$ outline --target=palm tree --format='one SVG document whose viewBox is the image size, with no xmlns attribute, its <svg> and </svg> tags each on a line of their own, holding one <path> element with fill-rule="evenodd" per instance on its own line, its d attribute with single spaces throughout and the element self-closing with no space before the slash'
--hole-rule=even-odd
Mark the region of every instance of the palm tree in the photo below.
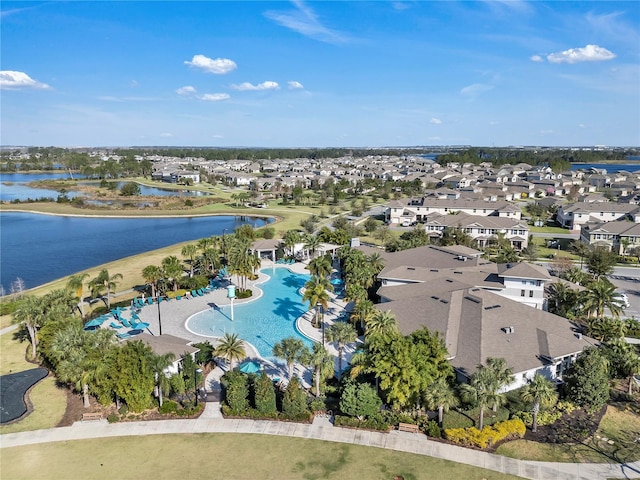
<svg viewBox="0 0 640 480">
<path fill-rule="evenodd" d="M 333 358 L 329 353 L 324 346 L 318 343 L 314 343 L 311 353 L 309 356 L 309 364 L 314 370 L 315 392 L 316 397 L 320 397 L 320 382 L 334 373 L 334 363 Z"/>
<path fill-rule="evenodd" d="M 84 283 L 85 279 L 89 277 L 89 273 L 79 273 L 81 274 L 72 275 L 69 279 L 66 286 L 71 290 L 75 292 L 78 299 L 78 307 L 80 311 L 81 315 L 83 319 L 85 318 L 84 303 Z"/>
<path fill-rule="evenodd" d="M 239 361 L 245 358 L 246 356 L 244 341 L 239 338 L 237 333 L 225 333 L 224 337 L 219 342 L 213 352 L 214 355 L 224 358 L 229 362 L 229 371 L 233 370 L 234 361 Z"/>
<path fill-rule="evenodd" d="M 331 272 L 332 268 L 332 264 L 330 255 L 326 254 L 315 258 L 309 262 L 308 268 L 312 275 L 320 277 L 327 277 Z"/>
<path fill-rule="evenodd" d="M 369 267 L 373 271 L 374 275 L 374 280 L 377 279 L 377 275 L 383 270 L 385 265 L 385 261 L 381 254 L 376 252 L 368 256 Z"/>
<path fill-rule="evenodd" d="M 398 329 L 395 315 L 390 310 L 384 311 L 376 310 L 371 316 L 366 324 L 365 323 L 366 328 L 365 332 L 367 336 L 380 336 L 386 338 L 398 334 Z"/>
<path fill-rule="evenodd" d="M 340 379 L 342 375 L 342 363 L 344 347 L 345 347 L 347 343 L 354 343 L 357 337 L 357 332 L 351 323 L 339 322 L 332 325 L 328 332 L 328 336 L 331 342 L 335 342 L 337 345 L 339 364 L 338 370 L 339 372 Z"/>
<path fill-rule="evenodd" d="M 296 230 L 289 230 L 284 234 L 283 241 L 284 247 L 288 252 L 289 255 L 294 255 L 294 251 L 296 243 L 300 243 L 301 239 L 300 232 Z"/>
<path fill-rule="evenodd" d="M 477 370 L 472 376 L 469 383 L 460 385 L 460 392 L 463 399 L 478 406 L 479 410 L 479 430 L 482 430 L 484 425 L 484 409 L 495 400 L 495 381 L 492 373 L 487 367 L 480 365 Z"/>
<path fill-rule="evenodd" d="M 194 273 L 194 262 L 195 256 L 197 252 L 197 246 L 194 244 L 188 244 L 184 245 L 181 251 L 181 255 L 189 259 L 190 271 L 190 278 L 192 278 Z"/>
<path fill-rule="evenodd" d="M 360 329 L 364 331 L 365 326 L 373 317 L 377 312 L 372 301 L 367 299 L 356 303 L 351 314 L 350 320 L 353 322 L 360 321 Z"/>
<path fill-rule="evenodd" d="M 214 245 L 215 241 L 213 237 L 206 237 L 199 239 L 197 243 L 197 247 L 203 252 Z"/>
<path fill-rule="evenodd" d="M 424 393 L 424 399 L 427 406 L 430 410 L 437 409 L 438 411 L 438 424 L 442 426 L 444 412 L 448 412 L 449 409 L 458 405 L 459 401 L 454 391 L 445 378 L 440 377 L 427 388 Z"/>
<path fill-rule="evenodd" d="M 559 281 L 549 285 L 548 306 L 548 312 L 567 318 L 573 318 L 578 305 L 578 296 L 577 291 L 573 289 L 565 283 Z"/>
<path fill-rule="evenodd" d="M 103 289 L 106 289 L 106 301 L 107 309 L 110 309 L 111 295 L 111 290 L 114 290 L 119 282 L 115 281 L 123 278 L 122 274 L 118 273 L 110 275 L 107 269 L 104 269 L 99 272 L 97 276 L 88 283 L 94 298 L 100 295 Z"/>
<path fill-rule="evenodd" d="M 179 281 L 182 276 L 184 272 L 182 264 L 179 259 L 175 256 L 165 257 L 162 261 L 162 268 L 167 279 L 170 280 L 173 285 L 173 292 L 178 291 Z"/>
<path fill-rule="evenodd" d="M 496 412 L 500 403 L 503 403 L 505 397 L 501 394 L 497 393 L 503 388 L 513 382 L 513 370 L 507 366 L 506 360 L 503 358 L 496 358 L 488 357 L 486 363 L 487 363 L 487 367 L 490 371 L 494 379 L 495 397 L 493 405 L 493 411 Z"/>
<path fill-rule="evenodd" d="M 521 391 L 521 397 L 524 402 L 533 402 L 532 411 L 533 416 L 532 429 L 533 433 L 537 431 L 537 420 L 541 405 L 550 404 L 557 399 L 557 394 L 555 386 L 550 380 L 539 374 L 535 374 L 533 378 L 529 382 Z"/>
<path fill-rule="evenodd" d="M 228 260 L 228 267 L 229 273 L 237 275 L 239 285 L 242 290 L 246 289 L 246 280 L 253 272 L 256 264 L 254 255 L 249 250 L 250 244 L 250 240 L 238 237 L 233 237 L 232 243 L 229 249 Z"/>
<path fill-rule="evenodd" d="M 146 283 L 151 285 L 151 296 L 155 298 L 158 282 L 159 280 L 163 279 L 164 275 L 163 270 L 159 267 L 154 265 L 150 265 L 145 267 L 142 271 L 142 275 Z"/>
<path fill-rule="evenodd" d="M 320 240 L 317 236 L 313 235 L 307 235 L 305 238 L 304 248 L 307 250 L 307 254 L 308 258 L 314 258 L 316 251 L 320 244 Z"/>
<path fill-rule="evenodd" d="M 14 323 L 21 323 L 27 331 L 29 335 L 32 351 L 31 358 L 36 359 L 38 340 L 37 332 L 43 325 L 46 319 L 45 306 L 42 297 L 28 296 L 20 301 L 18 308 L 14 311 L 13 319 Z"/>
<path fill-rule="evenodd" d="M 327 290 L 332 290 L 333 288 L 326 277 L 321 278 L 313 275 L 310 280 L 305 285 L 305 290 L 302 299 L 303 302 L 309 301 L 309 310 L 316 307 L 315 323 L 316 328 L 319 324 L 320 318 L 319 306 L 325 310 L 328 308 L 328 304 L 330 297 Z"/>
<path fill-rule="evenodd" d="M 163 407 L 163 392 L 168 392 L 170 387 L 170 383 L 165 370 L 171 365 L 175 359 L 175 354 L 171 353 L 166 354 L 162 355 L 153 354 L 151 360 L 151 364 L 156 382 L 157 393 L 160 407 Z"/>
<path fill-rule="evenodd" d="M 623 310 L 622 300 L 618 295 L 615 286 L 607 279 L 602 277 L 592 282 L 587 286 L 587 290 L 582 297 L 583 301 L 584 309 L 588 317 L 595 313 L 595 317 L 602 317 L 604 313 L 605 308 L 608 308 L 612 315 L 619 317 Z"/>
<path fill-rule="evenodd" d="M 289 380 L 293 377 L 293 372 L 294 364 L 305 359 L 308 354 L 308 351 L 301 339 L 291 337 L 287 337 L 274 345 L 273 350 L 273 355 L 284 360 L 287 364 Z"/>
</svg>

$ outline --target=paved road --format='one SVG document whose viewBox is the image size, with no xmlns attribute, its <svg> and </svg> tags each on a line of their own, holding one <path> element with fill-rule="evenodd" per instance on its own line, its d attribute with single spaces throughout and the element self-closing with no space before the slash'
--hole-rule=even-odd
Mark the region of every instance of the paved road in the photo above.
<svg viewBox="0 0 640 480">
<path fill-rule="evenodd" d="M 246 433 L 276 435 L 355 444 L 414 453 L 480 467 L 529 479 L 588 480 L 603 480 L 609 478 L 640 478 L 640 462 L 625 465 L 615 464 L 583 464 L 522 461 L 488 453 L 430 440 L 424 435 L 395 431 L 384 433 L 334 427 L 327 418 L 316 418 L 313 424 L 304 424 L 259 420 L 225 419 L 219 416 L 219 403 L 207 403 L 205 411 L 200 418 L 191 420 L 173 420 L 117 423 L 109 425 L 106 421 L 94 422 L 77 422 L 73 426 L 28 432 L 0 435 L 0 447 L 4 448 L 54 442 L 109 437 L 161 434 L 204 433 Z"/>
</svg>

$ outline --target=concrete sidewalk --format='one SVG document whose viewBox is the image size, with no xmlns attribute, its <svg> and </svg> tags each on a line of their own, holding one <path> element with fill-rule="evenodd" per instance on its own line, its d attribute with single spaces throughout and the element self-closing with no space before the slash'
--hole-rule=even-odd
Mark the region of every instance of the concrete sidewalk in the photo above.
<svg viewBox="0 0 640 480">
<path fill-rule="evenodd" d="M 202 416 L 197 419 L 115 423 L 110 425 L 106 420 L 95 422 L 77 422 L 71 427 L 7 434 L 0 436 L 0 448 L 5 448 L 53 442 L 109 437 L 164 434 L 205 433 L 243 433 L 277 435 L 360 445 L 408 452 L 452 461 L 531 479 L 584 480 L 604 480 L 608 478 L 640 478 L 640 461 L 625 465 L 613 464 L 587 464 L 522 461 L 430 440 L 424 435 L 395 431 L 384 433 L 336 427 L 325 420 L 308 424 L 259 420 L 225 419 L 219 415 L 219 403 L 208 403 Z"/>
</svg>

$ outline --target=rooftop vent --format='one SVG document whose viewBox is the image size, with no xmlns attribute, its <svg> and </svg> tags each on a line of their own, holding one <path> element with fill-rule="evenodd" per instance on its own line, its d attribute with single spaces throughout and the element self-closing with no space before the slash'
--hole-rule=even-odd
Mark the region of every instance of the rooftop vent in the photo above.
<svg viewBox="0 0 640 480">
<path fill-rule="evenodd" d="M 410 270 L 415 271 L 415 267 L 407 267 L 407 270 Z"/>
<path fill-rule="evenodd" d="M 491 306 L 485 307 L 485 310 L 489 310 L 499 308 L 502 306 L 500 305 L 493 305 Z"/>
<path fill-rule="evenodd" d="M 515 330 L 513 326 L 509 326 L 507 327 L 503 327 L 502 329 L 506 334 L 510 334 L 514 333 Z"/>
<path fill-rule="evenodd" d="M 437 300 L 439 300 L 439 297 L 434 295 L 432 295 L 431 298 Z"/>
<path fill-rule="evenodd" d="M 581 340 L 582 338 L 582 333 L 578 333 L 580 332 L 576 333 L 576 335 L 577 339 Z"/>
<path fill-rule="evenodd" d="M 481 302 L 481 300 L 476 297 L 469 296 L 465 296 L 464 298 L 473 302 L 477 304 L 480 304 Z"/>
<path fill-rule="evenodd" d="M 448 301 L 444 299 L 440 299 L 440 302 L 444 304 L 448 304 L 449 303 Z"/>
</svg>

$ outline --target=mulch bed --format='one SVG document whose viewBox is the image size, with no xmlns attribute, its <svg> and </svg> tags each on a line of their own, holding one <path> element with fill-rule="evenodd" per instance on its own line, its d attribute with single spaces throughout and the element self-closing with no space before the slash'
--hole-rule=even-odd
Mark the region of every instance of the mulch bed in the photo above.
<svg viewBox="0 0 640 480">
<path fill-rule="evenodd" d="M 568 414 L 563 415 L 558 421 L 551 425 L 545 426 L 538 426 L 538 431 L 534 432 L 527 428 L 524 439 L 544 443 L 572 443 L 581 442 L 589 437 L 594 435 L 607 408 L 606 405 L 594 413 L 590 413 L 583 409 L 576 410 Z"/>
</svg>

